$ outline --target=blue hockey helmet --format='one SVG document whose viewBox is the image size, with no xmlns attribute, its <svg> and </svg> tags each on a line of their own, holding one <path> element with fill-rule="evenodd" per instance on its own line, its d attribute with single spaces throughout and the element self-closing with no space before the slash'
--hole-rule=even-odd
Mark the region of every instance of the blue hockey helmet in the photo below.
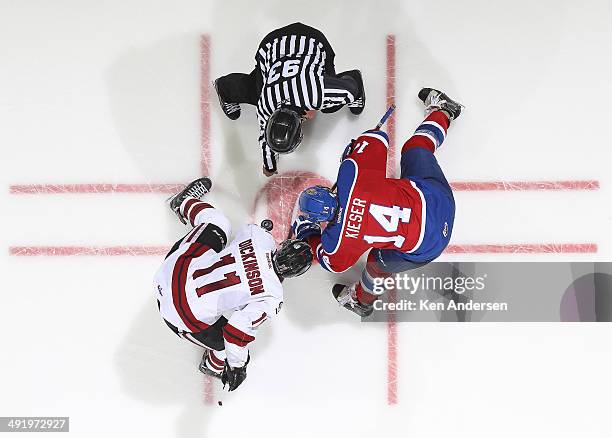
<svg viewBox="0 0 612 438">
<path fill-rule="evenodd" d="M 300 194 L 299 201 L 300 210 L 307 214 L 310 219 L 317 222 L 330 221 L 334 218 L 338 205 L 337 197 L 329 188 L 318 185 L 306 189 Z"/>
</svg>

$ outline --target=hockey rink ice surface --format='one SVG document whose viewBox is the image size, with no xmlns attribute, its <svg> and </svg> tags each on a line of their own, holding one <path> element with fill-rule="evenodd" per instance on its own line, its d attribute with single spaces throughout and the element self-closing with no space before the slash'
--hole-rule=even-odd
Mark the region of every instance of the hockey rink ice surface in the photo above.
<svg viewBox="0 0 612 438">
<path fill-rule="evenodd" d="M 315 265 L 304 277 L 286 281 L 284 309 L 259 335 L 252 347 L 247 381 L 231 394 L 196 371 L 202 351 L 178 339 L 160 320 L 152 290 L 152 277 L 168 248 L 186 231 L 163 201 L 179 187 L 204 173 L 215 183 L 208 201 L 224 210 L 236 229 L 242 222 L 274 218 L 276 238 L 285 237 L 298 191 L 313 181 L 334 181 L 340 153 L 349 140 L 375 124 L 391 102 L 398 107 L 387 128 L 392 140 L 389 175 L 397 175 L 400 148 L 424 117 L 415 93 L 423 86 L 440 87 L 467 106 L 436 155 L 455 191 L 457 214 L 451 245 L 440 260 L 525 261 L 609 261 L 612 253 L 610 234 L 610 50 L 612 46 L 612 5 L 608 0 L 515 2 L 460 1 L 227 1 L 0 1 L 0 140 L 3 152 L 2 274 L 0 416 L 70 416 L 70 435 L 81 437 L 363 437 L 386 436 L 423 437 L 609 437 L 611 326 L 604 323 L 361 323 L 355 315 L 337 306 L 329 290 L 336 281 L 356 282 L 362 265 L 336 277 Z M 338 71 L 357 67 L 363 71 L 367 96 L 366 111 L 356 118 L 346 110 L 330 115 L 320 114 L 307 127 L 301 149 L 279 161 L 280 174 L 269 180 L 262 175 L 254 107 L 243 107 L 242 117 L 234 123 L 223 116 L 209 82 L 232 71 L 251 71 L 258 41 L 270 30 L 299 20 L 322 30 L 334 47 Z"/>
</svg>

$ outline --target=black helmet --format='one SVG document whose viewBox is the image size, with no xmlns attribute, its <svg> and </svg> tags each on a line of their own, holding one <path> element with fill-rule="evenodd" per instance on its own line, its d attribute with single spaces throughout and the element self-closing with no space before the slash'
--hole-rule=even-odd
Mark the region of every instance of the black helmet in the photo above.
<svg viewBox="0 0 612 438">
<path fill-rule="evenodd" d="M 298 276 L 304 273 L 310 268 L 313 258 L 312 252 L 307 242 L 297 240 L 287 240 L 283 242 L 273 256 L 273 262 L 275 271 L 280 277 L 285 278 Z"/>
<path fill-rule="evenodd" d="M 266 123 L 265 137 L 268 145 L 272 151 L 281 154 L 287 154 L 292 152 L 298 147 L 302 140 L 303 135 L 301 125 L 302 121 L 302 117 L 296 109 L 285 107 L 275 110 Z"/>
</svg>

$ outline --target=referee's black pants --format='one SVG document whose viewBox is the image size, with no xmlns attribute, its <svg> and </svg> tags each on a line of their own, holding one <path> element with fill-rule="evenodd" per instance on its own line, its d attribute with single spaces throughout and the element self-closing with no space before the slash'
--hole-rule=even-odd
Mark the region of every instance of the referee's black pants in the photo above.
<svg viewBox="0 0 612 438">
<path fill-rule="evenodd" d="M 254 69 L 250 74 L 238 73 L 232 73 L 217 79 L 217 88 L 221 98 L 226 102 L 232 103 L 257 105 L 263 84 L 260 78 L 258 69 Z"/>
<path fill-rule="evenodd" d="M 232 73 L 217 79 L 217 88 L 221 98 L 226 102 L 231 103 L 257 105 L 263 84 L 258 69 L 254 69 L 250 74 L 238 73 Z M 324 75 L 324 87 L 327 89 L 340 89 L 349 91 L 356 98 L 361 97 L 361 91 L 356 81 L 351 77 L 346 74 L 349 72 L 344 72 L 337 75 Z M 341 108 L 341 106 L 333 107 L 334 110 Z M 324 112 L 329 112 L 329 109 Z"/>
</svg>

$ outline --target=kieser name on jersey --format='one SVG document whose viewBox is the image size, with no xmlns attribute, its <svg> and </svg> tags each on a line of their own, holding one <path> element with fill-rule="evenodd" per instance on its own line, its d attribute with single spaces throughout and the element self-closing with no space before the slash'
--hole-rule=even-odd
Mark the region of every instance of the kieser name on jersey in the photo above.
<svg viewBox="0 0 612 438">
<path fill-rule="evenodd" d="M 345 236 L 348 238 L 353 238 L 357 239 L 360 231 L 363 220 L 363 216 L 365 209 L 366 201 L 356 198 L 354 198 L 351 204 L 351 208 L 349 212 L 346 228 Z"/>
</svg>

